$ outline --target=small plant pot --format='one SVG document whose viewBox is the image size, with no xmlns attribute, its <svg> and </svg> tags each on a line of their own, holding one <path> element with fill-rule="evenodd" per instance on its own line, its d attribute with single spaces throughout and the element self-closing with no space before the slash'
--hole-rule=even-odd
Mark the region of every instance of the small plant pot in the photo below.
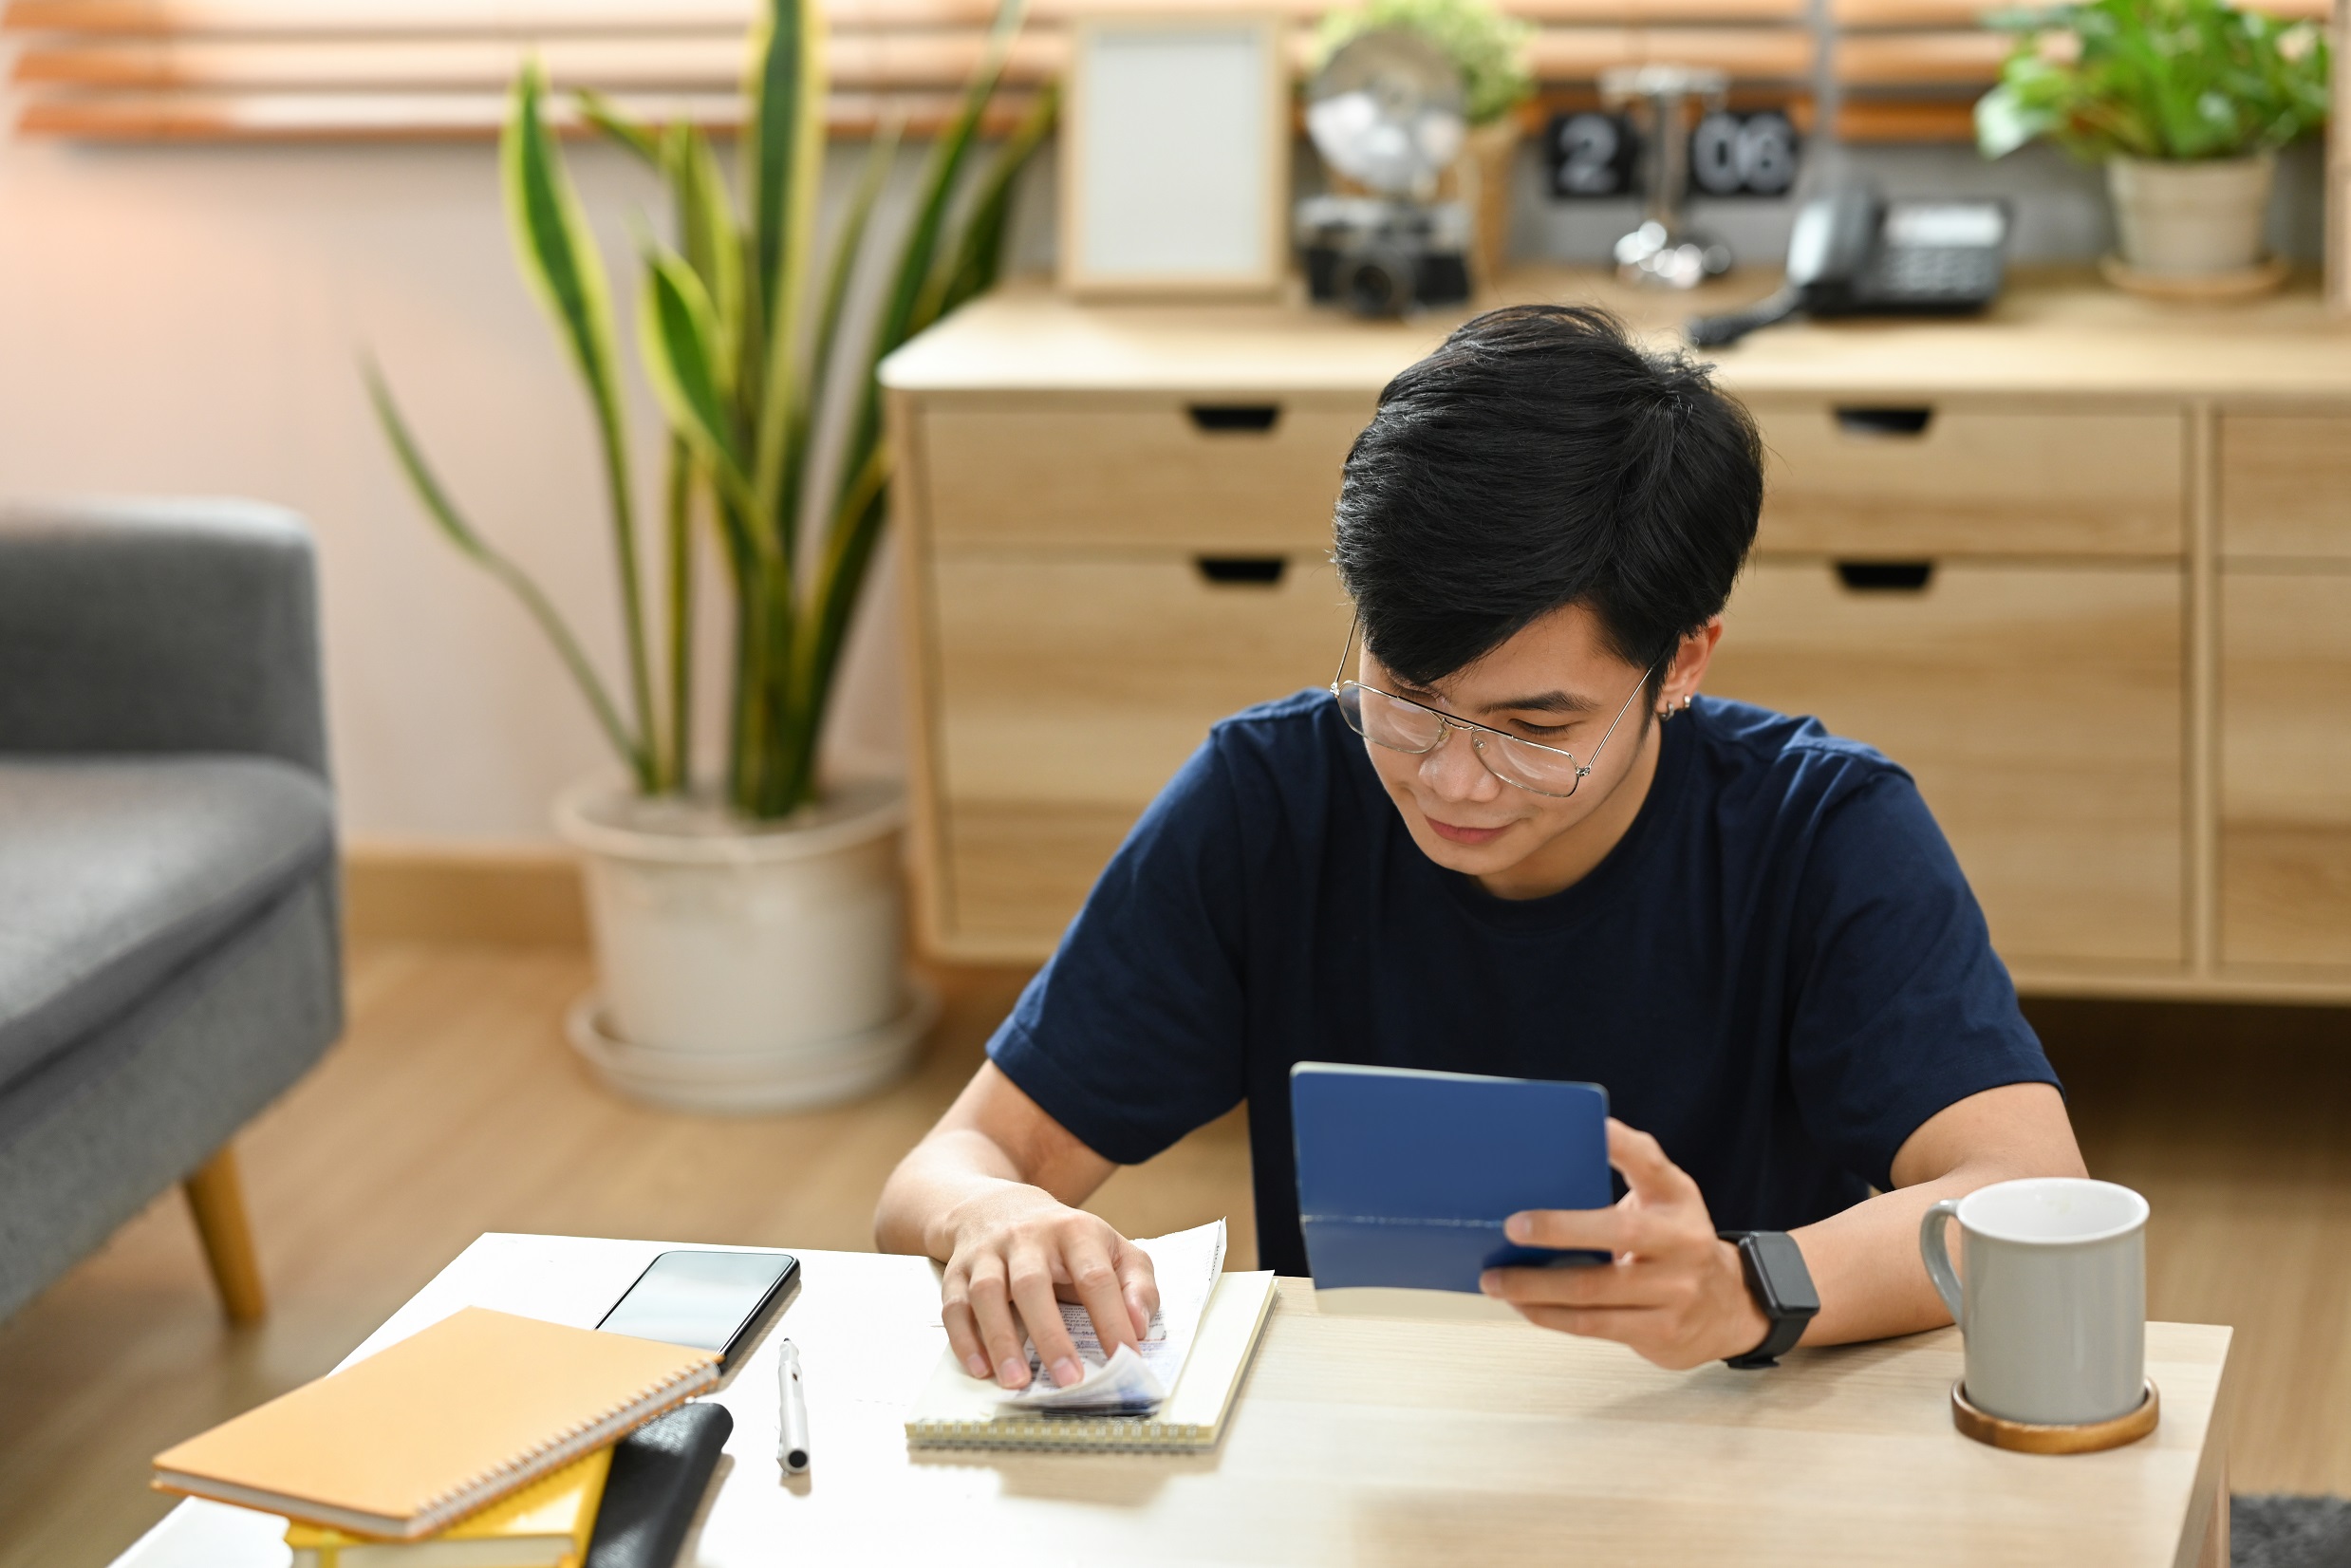
<svg viewBox="0 0 2351 1568">
<path fill-rule="evenodd" d="M 1453 175 L 1461 199 L 1469 210 L 1472 239 L 1470 264 L 1473 280 L 1479 288 L 1491 289 L 1506 265 L 1511 221 L 1512 174 L 1521 135 L 1517 119 L 1507 116 L 1498 121 L 1472 128 Z"/>
<path fill-rule="evenodd" d="M 2275 154 L 2266 152 L 2249 158 L 2191 161 L 2159 161 L 2115 156 L 2105 165 L 2115 213 L 2121 261 L 2134 271 L 2151 277 L 2210 277 L 2249 271 L 2262 261 L 2265 220 L 2274 178 Z"/>
<path fill-rule="evenodd" d="M 553 809 L 556 831 L 581 853 L 601 989 L 573 1012 L 572 1044 L 608 1084 L 636 1098 L 693 1111 L 777 1111 L 837 1101 L 881 1087 L 910 1066 L 934 1006 L 906 976 L 899 846 L 905 812 L 901 789 L 890 782 L 849 785 L 813 809 L 778 824 L 749 823 L 707 800 L 644 799 L 617 780 L 591 779 L 564 792 Z"/>
</svg>

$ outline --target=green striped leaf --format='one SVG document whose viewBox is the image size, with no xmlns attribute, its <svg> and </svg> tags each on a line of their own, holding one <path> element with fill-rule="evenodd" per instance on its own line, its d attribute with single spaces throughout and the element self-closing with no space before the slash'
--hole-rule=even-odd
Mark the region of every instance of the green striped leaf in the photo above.
<svg viewBox="0 0 2351 1568">
<path fill-rule="evenodd" d="M 942 317 L 994 286 L 999 275 L 1017 179 L 1058 119 L 1058 84 L 1048 84 L 1027 115 L 1002 143 L 965 216 L 948 266 L 939 275 L 938 296 L 929 312 L 930 320 Z"/>
<path fill-rule="evenodd" d="M 751 263 L 764 318 L 771 324 L 785 318 L 795 302 L 793 294 L 779 287 L 779 274 L 787 265 L 795 208 L 809 204 L 822 149 L 821 108 L 825 87 L 822 14 L 815 0 L 766 0 L 754 31 L 748 88 L 752 110 L 742 148 L 749 194 L 746 204 L 752 238 Z"/>
<path fill-rule="evenodd" d="M 662 161 L 662 138 L 652 130 L 628 119 L 606 96 L 591 89 L 581 89 L 573 95 L 583 119 L 616 145 L 631 153 L 649 165 L 659 167 Z"/>
<path fill-rule="evenodd" d="M 507 214 L 526 283 L 547 309 L 587 385 L 596 421 L 612 524 L 636 730 L 650 735 L 656 724 L 626 442 L 620 406 L 612 305 L 601 256 L 544 114 L 545 85 L 540 65 L 528 59 L 513 90 L 510 118 L 501 140 L 500 164 Z"/>
<path fill-rule="evenodd" d="M 526 63 L 513 89 L 509 121 L 501 142 L 501 170 L 507 213 L 525 281 L 549 312 L 587 383 L 600 420 L 617 425 L 617 381 L 610 295 L 600 254 L 544 116 L 544 84 L 539 65 L 533 60 Z"/>
<path fill-rule="evenodd" d="M 753 289 L 765 339 L 757 364 L 753 474 L 762 523 L 773 530 L 788 567 L 796 554 L 797 474 L 790 472 L 791 433 L 816 393 L 802 377 L 803 295 L 814 229 L 826 133 L 823 112 L 827 83 L 822 56 L 824 34 L 821 0 L 770 0 L 765 40 L 756 59 L 759 94 L 755 118 L 754 252 L 758 272 Z"/>
<path fill-rule="evenodd" d="M 850 285 L 863 252 L 873 209 L 896 161 L 904 128 L 903 119 L 894 115 L 879 127 L 868 146 L 858 179 L 842 218 L 817 306 L 813 343 L 804 379 L 809 394 L 799 404 L 788 431 L 783 490 L 796 495 L 808 468 L 808 453 L 815 420 L 815 404 L 826 396 Z"/>
<path fill-rule="evenodd" d="M 902 243 L 899 259 L 879 311 L 868 354 L 868 371 L 852 420 L 836 508 L 854 483 L 864 456 L 883 438 L 878 364 L 935 317 L 942 292 L 933 281 L 952 200 L 988 100 L 992 96 L 1023 15 L 1022 0 L 1003 0 L 991 29 L 983 57 L 967 83 L 955 118 L 934 142 L 918 193 L 915 216 Z"/>
<path fill-rule="evenodd" d="M 696 127 L 681 123 L 672 128 L 664 152 L 663 169 L 675 194 L 680 247 L 710 293 L 722 343 L 737 345 L 744 319 L 743 249 L 723 171 L 707 136 Z"/>
<path fill-rule="evenodd" d="M 689 445 L 728 500 L 742 508 L 753 499 L 729 414 L 732 367 L 725 350 L 716 309 L 698 274 L 682 256 L 662 247 L 648 245 L 644 252 L 645 276 L 639 314 L 639 345 L 657 397 L 675 433 Z"/>
</svg>

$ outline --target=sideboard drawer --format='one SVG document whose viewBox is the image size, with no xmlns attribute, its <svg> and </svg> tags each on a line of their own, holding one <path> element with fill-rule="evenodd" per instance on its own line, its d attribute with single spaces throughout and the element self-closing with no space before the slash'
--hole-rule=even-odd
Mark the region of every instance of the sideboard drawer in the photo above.
<svg viewBox="0 0 2351 1568">
<path fill-rule="evenodd" d="M 1220 719 L 1247 705 L 1330 681 L 1346 638 L 1351 611 L 1328 563 L 1317 554 L 1227 558 L 1167 554 L 1126 557 L 978 551 L 939 552 L 927 579 L 937 637 L 937 703 L 929 718 L 944 876 L 940 915 L 961 940 L 1005 949 L 1048 950 L 1132 822 Z"/>
<path fill-rule="evenodd" d="M 1767 448 L 1765 494 L 1759 550 L 1877 557 L 1969 555 L 2164 556 L 2180 554 L 2184 538 L 2184 418 L 2176 411 L 2080 412 L 1962 405 L 1879 407 L 1759 398 L 1750 402 Z"/>
<path fill-rule="evenodd" d="M 1038 394 L 926 404 L 919 427 L 934 537 L 943 544 L 1054 545 L 1279 551 L 1327 548 L 1345 455 L 1373 411 L 1369 400 L 1311 396 L 1189 401 L 1175 397 L 1088 399 Z"/>
<path fill-rule="evenodd" d="M 1937 562 L 1923 586 L 1855 590 L 1827 564 L 1766 561 L 1752 566 L 1735 592 L 1707 690 L 1819 719 L 1832 732 L 1875 745 L 1913 774 L 1983 904 L 1996 946 L 2006 959 L 2175 963 L 2183 961 L 2183 578 L 2178 569 L 2155 564 L 2076 566 Z"/>
<path fill-rule="evenodd" d="M 2228 414 L 2219 418 L 2221 550 L 2230 556 L 2351 558 L 2351 413 L 2331 414 Z"/>
<path fill-rule="evenodd" d="M 2329 966 L 2340 972 L 2351 967 L 2351 572 L 2228 570 L 2220 580 L 2220 943 L 2223 961 L 2232 966 Z"/>
</svg>

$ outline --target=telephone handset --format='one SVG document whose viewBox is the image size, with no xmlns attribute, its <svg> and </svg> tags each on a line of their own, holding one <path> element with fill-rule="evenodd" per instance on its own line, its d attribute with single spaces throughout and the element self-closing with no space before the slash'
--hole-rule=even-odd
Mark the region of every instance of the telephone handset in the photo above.
<svg viewBox="0 0 2351 1568">
<path fill-rule="evenodd" d="M 2006 202 L 1988 199 L 1899 199 L 1889 203 L 1867 186 L 1850 186 L 1815 199 L 1801 209 L 1792 231 L 1783 288 L 1743 310 L 1692 320 L 1686 330 L 1692 345 L 1706 346 L 1732 344 L 1748 332 L 1796 314 L 1958 314 L 1983 309 L 1996 298 L 2003 283 L 2008 217 Z"/>
</svg>

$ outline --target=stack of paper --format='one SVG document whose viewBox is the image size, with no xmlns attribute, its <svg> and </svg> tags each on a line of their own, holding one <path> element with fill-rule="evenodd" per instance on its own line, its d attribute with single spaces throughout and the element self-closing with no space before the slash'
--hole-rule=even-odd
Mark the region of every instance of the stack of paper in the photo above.
<svg viewBox="0 0 2351 1568">
<path fill-rule="evenodd" d="M 1092 1316 L 1082 1304 L 1059 1303 L 1063 1320 L 1088 1370 L 1080 1383 L 1054 1387 L 1033 1342 L 1027 1348 L 1032 1381 L 1022 1390 L 1003 1391 L 998 1403 L 1019 1409 L 1097 1413 L 1141 1413 L 1157 1408 L 1174 1387 L 1188 1357 L 1210 1296 L 1222 1273 L 1226 1239 L 1223 1220 L 1190 1230 L 1135 1243 L 1151 1258 L 1161 1300 L 1139 1351 L 1122 1345 L 1114 1356 L 1105 1357 Z"/>
<path fill-rule="evenodd" d="M 929 1383 L 904 1425 L 909 1444 L 916 1447 L 1199 1449 L 1216 1445 L 1272 1305 L 1274 1278 L 1270 1272 L 1223 1275 L 1224 1225 L 1222 1222 L 1139 1243 L 1152 1259 L 1162 1301 L 1140 1351 L 1128 1348 L 1106 1359 L 1084 1308 L 1064 1303 L 1062 1316 L 1089 1367 L 1085 1378 L 1066 1388 L 1053 1388 L 1031 1347 L 1032 1383 L 1017 1393 L 972 1376 L 944 1347 Z"/>
</svg>

